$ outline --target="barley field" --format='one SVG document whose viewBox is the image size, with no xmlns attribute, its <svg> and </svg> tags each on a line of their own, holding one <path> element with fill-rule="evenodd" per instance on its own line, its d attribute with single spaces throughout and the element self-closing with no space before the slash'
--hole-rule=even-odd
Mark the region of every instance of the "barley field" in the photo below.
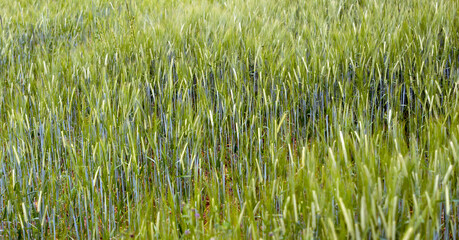
<svg viewBox="0 0 459 240">
<path fill-rule="evenodd" d="M 0 1 L 0 239 L 393 239 L 459 239 L 459 2 L 447 0 L 126 0 L 89 0 L 69 1 L 47 0 Z"/>
</svg>

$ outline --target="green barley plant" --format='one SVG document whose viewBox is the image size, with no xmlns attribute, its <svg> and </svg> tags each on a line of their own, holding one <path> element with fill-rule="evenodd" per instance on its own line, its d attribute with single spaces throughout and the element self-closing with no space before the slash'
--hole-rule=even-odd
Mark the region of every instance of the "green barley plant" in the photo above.
<svg viewBox="0 0 459 240">
<path fill-rule="evenodd" d="M 457 1 L 437 0 L 289 0 L 183 0 L 70 1 L 21 0 L 0 2 L 0 239 L 313 239 L 459 239 L 459 6 Z"/>
</svg>

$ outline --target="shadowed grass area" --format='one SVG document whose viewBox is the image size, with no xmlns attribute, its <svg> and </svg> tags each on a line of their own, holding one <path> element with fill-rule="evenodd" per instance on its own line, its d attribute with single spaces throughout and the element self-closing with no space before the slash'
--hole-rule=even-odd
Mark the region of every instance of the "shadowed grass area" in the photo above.
<svg viewBox="0 0 459 240">
<path fill-rule="evenodd" d="M 272 0 L 104 1 L 23 1 L 0 2 L 1 29 L 0 38 L 0 238 L 57 238 L 92 239 L 96 238 L 275 239 L 291 238 L 308 239 L 411 239 L 415 238 L 442 239 L 459 238 L 459 114 L 459 32 L 458 3 L 454 1 L 336 0 L 276 1 Z"/>
</svg>

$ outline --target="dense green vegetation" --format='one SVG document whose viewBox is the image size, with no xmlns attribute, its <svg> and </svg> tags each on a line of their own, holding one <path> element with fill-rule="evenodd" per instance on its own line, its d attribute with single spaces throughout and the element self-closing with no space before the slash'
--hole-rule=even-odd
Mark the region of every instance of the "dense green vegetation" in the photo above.
<svg viewBox="0 0 459 240">
<path fill-rule="evenodd" d="M 459 81 L 459 33 L 458 2 L 442 0 L 286 0 L 225 0 L 71 1 L 22 0 L 0 2 L 0 238 L 63 238 L 86 239 L 103 238 L 278 239 L 282 238 L 357 239 L 459 238 Z"/>
</svg>

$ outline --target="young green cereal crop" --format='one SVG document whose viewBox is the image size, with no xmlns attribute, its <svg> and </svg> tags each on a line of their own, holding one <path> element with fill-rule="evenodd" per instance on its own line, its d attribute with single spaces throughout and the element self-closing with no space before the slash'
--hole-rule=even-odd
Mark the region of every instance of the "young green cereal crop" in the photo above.
<svg viewBox="0 0 459 240">
<path fill-rule="evenodd" d="M 109 239 L 113 238 L 198 239 L 457 239 L 459 235 L 459 82 L 459 7 L 457 1 L 435 0 L 306 0 L 286 1 L 264 0 L 230 0 L 64 1 L 22 0 L 0 2 L 0 239 L 59 239 Z"/>
</svg>

